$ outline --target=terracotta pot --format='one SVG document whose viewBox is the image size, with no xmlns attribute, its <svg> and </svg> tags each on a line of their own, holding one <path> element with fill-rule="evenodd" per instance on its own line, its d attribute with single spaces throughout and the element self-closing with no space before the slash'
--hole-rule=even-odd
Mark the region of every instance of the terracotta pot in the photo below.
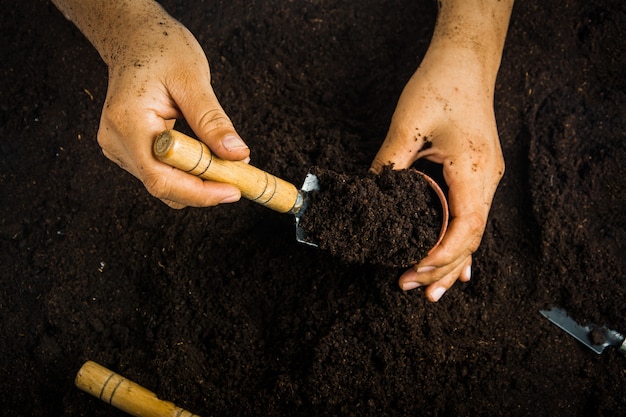
<svg viewBox="0 0 626 417">
<path fill-rule="evenodd" d="M 420 171 L 415 170 L 424 177 L 431 187 L 435 192 L 439 198 L 441 205 L 443 218 L 438 240 L 433 247 L 429 252 L 430 253 L 440 244 L 447 230 L 449 219 L 449 208 L 446 196 L 442 189 L 435 180 L 426 174 Z"/>
</svg>

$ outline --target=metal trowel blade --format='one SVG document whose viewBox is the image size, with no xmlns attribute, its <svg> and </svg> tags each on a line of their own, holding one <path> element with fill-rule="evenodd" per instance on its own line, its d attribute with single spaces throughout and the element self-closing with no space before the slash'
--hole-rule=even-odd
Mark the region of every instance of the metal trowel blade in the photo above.
<svg viewBox="0 0 626 417">
<path fill-rule="evenodd" d="M 581 325 L 571 318 L 564 309 L 557 308 L 553 308 L 549 310 L 540 310 L 540 313 L 554 324 L 572 336 L 580 342 L 598 354 L 601 354 L 607 347 L 612 346 L 618 348 L 621 353 L 626 354 L 626 345 L 625 336 L 614 330 L 609 329 L 604 326 L 598 326 L 593 324 L 585 325 Z"/>
<path fill-rule="evenodd" d="M 310 203 L 310 199 L 309 192 L 314 191 L 318 191 L 320 190 L 318 177 L 313 174 L 308 173 L 300 190 L 303 200 L 302 206 L 295 215 L 296 240 L 301 243 L 317 247 L 317 244 L 307 239 L 305 230 L 300 227 L 300 221 Z"/>
</svg>

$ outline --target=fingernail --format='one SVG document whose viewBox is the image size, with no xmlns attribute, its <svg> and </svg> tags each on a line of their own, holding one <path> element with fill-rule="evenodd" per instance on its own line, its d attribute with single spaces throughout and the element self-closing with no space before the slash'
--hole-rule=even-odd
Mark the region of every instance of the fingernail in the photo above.
<svg viewBox="0 0 626 417">
<path fill-rule="evenodd" d="M 226 150 L 231 151 L 246 149 L 249 147 L 243 142 L 243 140 L 238 137 L 234 135 L 228 135 L 222 140 L 222 144 Z"/>
<path fill-rule="evenodd" d="M 408 282 L 404 284 L 403 283 L 402 290 L 405 291 L 409 291 L 417 288 L 422 286 L 422 284 L 417 282 Z"/>
<path fill-rule="evenodd" d="M 229 196 L 221 200 L 218 204 L 227 203 L 232 203 L 240 200 L 240 196 L 239 194 L 235 194 L 230 196 Z"/>
<path fill-rule="evenodd" d="M 470 280 L 471 278 L 472 270 L 470 265 L 469 265 L 465 267 L 464 274 L 467 280 Z"/>
<path fill-rule="evenodd" d="M 442 287 L 437 287 L 439 288 L 434 289 L 431 294 L 431 297 L 434 302 L 436 302 L 443 296 L 446 291 L 446 289 Z"/>
<path fill-rule="evenodd" d="M 424 266 L 417 268 L 416 272 L 417 274 L 429 272 L 434 270 L 437 267 L 431 266 Z"/>
</svg>

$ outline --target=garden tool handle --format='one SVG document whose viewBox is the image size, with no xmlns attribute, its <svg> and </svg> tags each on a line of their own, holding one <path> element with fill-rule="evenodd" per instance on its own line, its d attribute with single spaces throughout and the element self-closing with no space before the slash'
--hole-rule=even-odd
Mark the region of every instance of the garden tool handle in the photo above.
<svg viewBox="0 0 626 417">
<path fill-rule="evenodd" d="M 154 143 L 154 153 L 157 159 L 171 166 L 205 179 L 230 184 L 238 188 L 244 197 L 279 212 L 284 213 L 290 212 L 299 201 L 300 197 L 297 188 L 290 183 L 242 161 L 231 161 L 221 159 L 214 155 L 204 143 L 175 130 L 166 130 L 158 135 Z"/>
<path fill-rule="evenodd" d="M 177 406 L 170 402 L 161 400 L 154 393 L 114 372 L 92 361 L 86 361 L 78 372 L 75 379 L 75 385 L 82 390 L 133 416 L 140 417 L 199 417 Z"/>
</svg>

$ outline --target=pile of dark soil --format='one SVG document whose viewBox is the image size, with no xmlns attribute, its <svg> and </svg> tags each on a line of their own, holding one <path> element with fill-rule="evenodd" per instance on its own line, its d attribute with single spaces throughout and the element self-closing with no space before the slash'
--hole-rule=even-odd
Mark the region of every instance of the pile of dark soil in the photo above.
<svg viewBox="0 0 626 417">
<path fill-rule="evenodd" d="M 292 219 L 246 201 L 212 209 L 172 210 L 148 195 L 140 183 L 102 156 L 95 139 L 107 81 L 107 70 L 86 40 L 48 1 L 3 2 L 0 29 L 4 43 L 0 68 L 0 353 L 2 415 L 111 416 L 124 414 L 74 388 L 73 378 L 84 361 L 92 359 L 155 391 L 158 395 L 202 416 L 484 415 L 553 416 L 626 415 L 626 361 L 614 349 L 597 356 L 544 319 L 537 310 L 556 304 L 578 318 L 626 331 L 626 204 L 626 77 L 626 6 L 622 0 L 525 1 L 516 3 L 496 91 L 496 111 L 507 171 L 496 195 L 483 241 L 474 258 L 472 281 L 457 284 L 435 305 L 426 301 L 420 289 L 404 294 L 396 284 L 402 269 L 344 263 L 324 251 L 295 243 Z M 365 174 L 384 136 L 400 92 L 426 51 L 434 24 L 436 1 L 227 1 L 187 3 L 165 0 L 163 5 L 194 32 L 208 55 L 217 96 L 252 149 L 253 164 L 299 185 L 312 165 L 350 175 Z"/>
<path fill-rule="evenodd" d="M 444 220 L 442 204 L 434 191 L 422 174 L 414 170 L 393 170 L 388 165 L 380 174 L 348 175 L 314 167 L 309 171 L 319 179 L 319 190 L 309 192 L 310 203 L 299 223 L 305 234 L 307 241 L 313 242 L 337 258 L 348 263 L 370 264 L 394 267 L 408 267 L 417 263 L 436 245 Z"/>
</svg>

